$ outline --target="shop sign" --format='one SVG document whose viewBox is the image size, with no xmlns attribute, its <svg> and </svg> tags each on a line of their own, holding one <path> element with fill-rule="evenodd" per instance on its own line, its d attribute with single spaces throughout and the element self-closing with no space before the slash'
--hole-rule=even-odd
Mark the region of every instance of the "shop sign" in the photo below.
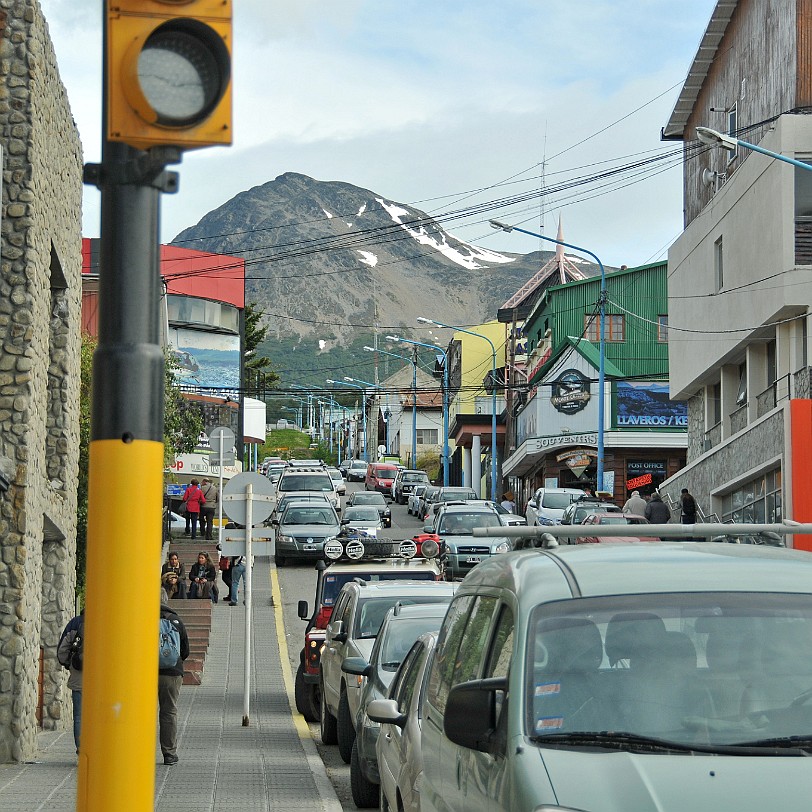
<svg viewBox="0 0 812 812">
<path fill-rule="evenodd" d="M 597 433 L 583 433 L 581 434 L 563 434 L 533 438 L 528 441 L 527 453 L 532 453 L 542 451 L 550 451 L 558 447 L 578 445 L 592 445 L 597 446 Z"/>
<path fill-rule="evenodd" d="M 564 371 L 552 385 L 552 393 L 550 401 L 554 408 L 561 413 L 569 415 L 575 414 L 585 408 L 590 399 L 590 380 L 583 375 L 579 370 L 572 368 Z"/>
<path fill-rule="evenodd" d="M 687 403 L 670 401 L 668 384 L 663 384 L 619 381 L 616 385 L 616 427 L 621 428 L 656 428 L 687 429 L 688 422 L 687 411 Z"/>
<path fill-rule="evenodd" d="M 627 480 L 626 485 L 627 492 L 649 486 L 656 486 L 666 478 L 666 474 L 667 466 L 665 461 L 659 460 L 628 460 L 626 467 Z"/>
<path fill-rule="evenodd" d="M 588 468 L 591 463 L 593 458 L 597 459 L 597 452 L 586 449 L 574 449 L 563 453 L 556 456 L 557 462 L 563 462 L 579 477 Z"/>
</svg>

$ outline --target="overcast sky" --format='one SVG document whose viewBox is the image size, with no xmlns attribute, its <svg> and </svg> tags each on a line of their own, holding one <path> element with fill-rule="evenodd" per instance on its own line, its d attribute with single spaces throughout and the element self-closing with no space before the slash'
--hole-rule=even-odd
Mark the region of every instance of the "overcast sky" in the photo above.
<svg viewBox="0 0 812 812">
<path fill-rule="evenodd" d="M 539 248 L 538 239 L 491 231 L 486 220 L 493 216 L 538 231 L 544 211 L 545 233 L 555 237 L 557 215 L 562 214 L 566 241 L 587 247 L 609 265 L 636 265 L 662 257 L 682 228 L 681 170 L 677 159 L 659 161 L 633 175 L 619 174 L 614 182 L 589 183 L 542 196 L 532 194 L 542 186 L 549 187 L 673 150 L 679 146 L 659 140 L 715 4 L 715 0 L 423 0 L 408 4 L 391 0 L 234 0 L 234 146 L 187 153 L 180 167 L 180 193 L 162 196 L 162 238 L 165 242 L 238 193 L 290 171 L 357 184 L 395 201 L 413 204 L 429 212 L 448 212 L 483 203 L 482 212 L 446 225 L 457 237 L 490 248 L 523 252 Z M 101 104 L 101 1 L 41 0 L 88 163 L 100 160 Z M 85 191 L 84 234 L 90 238 L 99 234 L 99 194 L 92 186 Z M 495 202 L 515 194 L 533 198 L 507 206 Z"/>
</svg>

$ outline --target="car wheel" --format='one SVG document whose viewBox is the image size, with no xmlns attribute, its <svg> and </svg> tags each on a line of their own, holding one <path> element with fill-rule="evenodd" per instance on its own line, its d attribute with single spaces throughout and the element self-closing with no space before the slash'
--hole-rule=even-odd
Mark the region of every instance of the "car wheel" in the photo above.
<svg viewBox="0 0 812 812">
<path fill-rule="evenodd" d="M 338 709 L 337 722 L 337 740 L 339 753 L 344 763 L 349 764 L 351 760 L 352 748 L 356 735 L 353 725 L 346 692 L 341 693 Z"/>
<path fill-rule="evenodd" d="M 358 742 L 356 738 L 352 746 L 350 766 L 351 788 L 353 800 L 355 804 L 358 808 L 373 808 L 379 805 L 379 787 L 367 779 L 362 772 L 358 747 Z"/>
<path fill-rule="evenodd" d="M 295 683 L 295 702 L 297 710 L 305 719 L 308 723 L 318 722 L 320 718 L 320 694 L 318 684 L 309 684 L 305 682 L 304 677 L 303 667 L 300 665 L 296 672 Z"/>
<path fill-rule="evenodd" d="M 326 705 L 325 694 L 323 683 L 320 683 L 320 737 L 324 745 L 333 745 L 337 743 L 337 727 L 336 718 L 330 712 Z"/>
<path fill-rule="evenodd" d="M 274 553 L 274 563 L 277 568 L 282 568 L 286 566 L 287 560 L 284 556 L 282 556 L 278 553 Z"/>
</svg>

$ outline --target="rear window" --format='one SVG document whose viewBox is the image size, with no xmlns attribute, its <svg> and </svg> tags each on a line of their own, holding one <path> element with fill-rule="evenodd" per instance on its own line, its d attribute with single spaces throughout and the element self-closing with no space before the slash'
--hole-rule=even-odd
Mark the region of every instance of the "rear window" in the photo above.
<svg viewBox="0 0 812 812">
<path fill-rule="evenodd" d="M 279 487 L 279 491 L 333 491 L 332 481 L 329 475 L 325 474 L 286 474 L 280 480 Z"/>
<path fill-rule="evenodd" d="M 384 671 L 395 672 L 417 639 L 424 633 L 439 630 L 443 617 L 439 614 L 435 617 L 406 618 L 398 620 L 390 620 L 386 634 L 382 641 L 382 650 L 380 656 L 380 668 Z"/>
<path fill-rule="evenodd" d="M 431 570 L 403 570 L 390 573 L 360 573 L 356 572 L 348 573 L 325 574 L 323 582 L 322 602 L 324 606 L 333 606 L 336 598 L 343 585 L 356 578 L 371 582 L 397 580 L 422 580 L 433 581 L 435 577 L 435 572 Z"/>
<path fill-rule="evenodd" d="M 359 603 L 359 610 L 356 615 L 354 635 L 356 639 L 369 639 L 377 637 L 381 625 L 387 613 L 395 604 L 399 603 L 404 606 L 408 605 L 441 603 L 450 601 L 450 596 L 437 596 L 431 595 L 407 597 L 393 595 L 385 598 L 381 597 L 362 599 Z M 435 628 L 439 628 L 439 622 Z"/>
<path fill-rule="evenodd" d="M 375 467 L 372 472 L 374 476 L 378 478 L 389 479 L 393 479 L 397 473 L 398 469 L 395 467 L 386 467 L 382 466 L 380 467 Z"/>
<path fill-rule="evenodd" d="M 477 499 L 478 495 L 473 490 L 465 489 L 444 489 L 440 496 L 440 501 L 451 501 L 473 499 Z"/>
<path fill-rule="evenodd" d="M 475 512 L 467 513 L 457 512 L 445 514 L 442 518 L 438 532 L 447 535 L 470 535 L 475 527 L 502 527 L 498 515 L 489 512 Z"/>
<path fill-rule="evenodd" d="M 548 493 L 543 493 L 541 506 L 545 508 L 556 509 L 562 509 L 567 507 L 573 500 L 573 495 L 566 493 Z"/>
</svg>

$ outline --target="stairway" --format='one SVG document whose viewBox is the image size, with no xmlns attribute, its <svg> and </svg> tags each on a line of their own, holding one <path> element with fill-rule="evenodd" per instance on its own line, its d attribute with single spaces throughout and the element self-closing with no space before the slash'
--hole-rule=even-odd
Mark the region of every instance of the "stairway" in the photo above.
<svg viewBox="0 0 812 812">
<path fill-rule="evenodd" d="M 210 600 L 183 600 L 175 599 L 170 601 L 170 606 L 178 615 L 186 628 L 191 653 L 184 663 L 184 672 L 183 685 L 202 684 L 206 654 L 208 649 L 211 625 L 212 604 Z M 180 561 L 184 565 L 187 576 L 186 582 L 188 587 L 188 574 L 191 567 L 196 562 L 199 551 L 207 552 L 216 566 L 219 558 L 216 543 L 180 537 L 174 539 L 170 546 L 170 552 L 177 553 Z M 224 596 L 224 587 L 218 571 L 218 582 L 221 600 Z"/>
</svg>

